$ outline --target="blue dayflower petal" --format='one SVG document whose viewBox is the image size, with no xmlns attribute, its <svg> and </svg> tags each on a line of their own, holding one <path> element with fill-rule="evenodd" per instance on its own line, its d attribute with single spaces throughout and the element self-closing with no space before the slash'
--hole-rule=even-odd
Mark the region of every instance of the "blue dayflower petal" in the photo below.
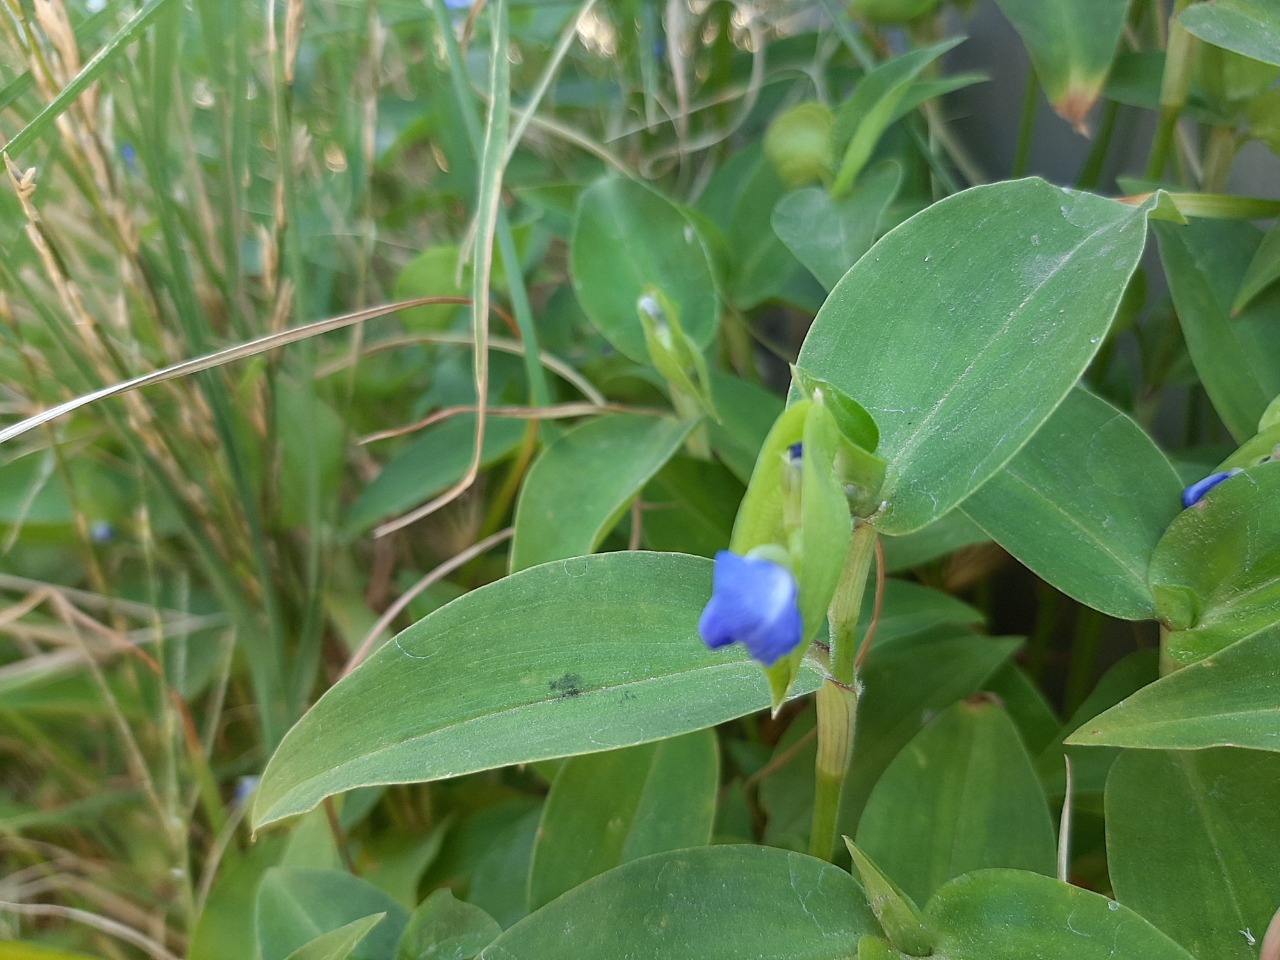
<svg viewBox="0 0 1280 960">
<path fill-rule="evenodd" d="M 713 594 L 700 617 L 698 631 L 703 640 L 711 649 L 737 642 L 743 643 L 753 658 L 768 666 L 797 648 L 802 638 L 802 620 L 797 604 L 797 587 L 793 576 L 785 567 L 764 558 L 743 557 L 728 551 L 721 551 L 716 554 L 713 575 Z"/>
<path fill-rule="evenodd" d="M 1197 503 L 1214 487 L 1242 471 L 1239 467 L 1226 471 L 1216 472 L 1186 487 L 1182 494 L 1182 505 L 1184 509 L 1190 508 Z"/>
</svg>

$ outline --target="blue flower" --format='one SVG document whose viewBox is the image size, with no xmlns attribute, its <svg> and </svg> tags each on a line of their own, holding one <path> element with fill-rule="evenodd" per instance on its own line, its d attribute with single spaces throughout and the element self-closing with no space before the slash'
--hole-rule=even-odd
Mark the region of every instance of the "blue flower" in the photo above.
<svg viewBox="0 0 1280 960">
<path fill-rule="evenodd" d="M 1186 487 L 1182 494 L 1182 505 L 1184 509 L 1190 508 L 1200 501 L 1211 489 L 1229 478 L 1241 472 L 1241 468 L 1235 468 L 1230 470 L 1214 473 Z"/>
<path fill-rule="evenodd" d="M 771 666 L 798 646 L 802 637 L 802 619 L 797 604 L 797 587 L 794 577 L 785 567 L 766 559 L 740 556 L 727 550 L 716 553 L 713 577 L 713 593 L 700 618 L 697 632 L 710 648 L 718 648 L 736 642 L 744 643 L 752 657 L 766 666 Z"/>
</svg>

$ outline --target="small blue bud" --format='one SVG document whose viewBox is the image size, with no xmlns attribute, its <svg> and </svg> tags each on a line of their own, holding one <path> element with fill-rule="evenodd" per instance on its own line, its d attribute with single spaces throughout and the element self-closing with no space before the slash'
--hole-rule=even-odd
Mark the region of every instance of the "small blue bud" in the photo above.
<svg viewBox="0 0 1280 960">
<path fill-rule="evenodd" d="M 766 559 L 740 556 L 727 550 L 716 553 L 713 577 L 713 594 L 700 617 L 698 631 L 704 642 L 713 649 L 737 642 L 743 643 L 752 657 L 766 666 L 771 666 L 798 646 L 802 637 L 802 619 L 797 604 L 797 586 L 793 575 L 785 567 Z"/>
<path fill-rule="evenodd" d="M 803 446 L 802 442 L 797 442 L 792 444 L 788 448 L 788 458 L 793 463 L 798 463 L 802 458 L 802 450 Z"/>
<path fill-rule="evenodd" d="M 1197 504 L 1214 487 L 1242 471 L 1239 467 L 1226 471 L 1216 472 L 1186 487 L 1182 494 L 1182 505 L 1185 510 Z"/>
<path fill-rule="evenodd" d="M 121 159 L 129 173 L 134 174 L 138 172 L 137 155 L 136 150 L 132 144 L 125 142 L 120 145 L 119 151 Z"/>
<path fill-rule="evenodd" d="M 96 543 L 106 543 L 111 541 L 115 538 L 115 533 L 114 529 L 110 523 L 104 520 L 100 520 L 93 523 L 89 530 L 89 536 L 92 541 Z"/>
<path fill-rule="evenodd" d="M 232 801 L 235 806 L 241 806 L 248 802 L 253 793 L 259 785 L 261 779 L 260 776 L 243 776 L 237 779 Z"/>
</svg>

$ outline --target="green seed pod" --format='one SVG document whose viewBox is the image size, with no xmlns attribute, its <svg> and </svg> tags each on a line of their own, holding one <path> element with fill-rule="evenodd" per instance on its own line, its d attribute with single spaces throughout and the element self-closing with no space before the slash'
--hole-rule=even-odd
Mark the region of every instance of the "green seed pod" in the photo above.
<svg viewBox="0 0 1280 960">
<path fill-rule="evenodd" d="M 939 0 L 853 0 L 849 8 L 855 17 L 877 24 L 898 24 L 905 23 L 930 13 L 939 5 Z"/>
<path fill-rule="evenodd" d="M 764 139 L 765 154 L 783 181 L 792 188 L 824 179 L 830 175 L 833 159 L 831 141 L 834 119 L 830 109 L 816 101 L 797 105 L 774 119 L 770 125 Z"/>
</svg>

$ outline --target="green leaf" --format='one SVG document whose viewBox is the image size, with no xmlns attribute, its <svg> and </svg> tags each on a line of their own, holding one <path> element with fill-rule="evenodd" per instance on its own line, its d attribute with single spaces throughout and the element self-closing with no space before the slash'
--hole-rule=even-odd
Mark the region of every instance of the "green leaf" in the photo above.
<svg viewBox="0 0 1280 960">
<path fill-rule="evenodd" d="M 954 509 L 927 526 L 916 532 L 902 536 L 884 538 L 883 545 L 887 572 L 894 573 L 914 568 L 938 559 L 964 547 L 989 542 L 989 536 L 960 509 Z"/>
<path fill-rule="evenodd" d="M 1056 188 L 1035 179 L 978 187 L 937 202 L 890 232 L 844 276 L 816 317 L 796 365 L 830 381 L 863 405 L 876 420 L 881 438 L 877 453 L 889 464 L 881 495 L 888 505 L 876 524 L 881 533 L 899 535 L 919 530 L 947 512 L 1003 467 L 1058 406 L 1095 352 L 1112 319 L 1144 244 L 1146 212 L 1120 203 Z"/>
<path fill-rule="evenodd" d="M 260 960 L 284 960 L 319 936 L 376 913 L 385 915 L 383 920 L 358 941 L 349 955 L 358 960 L 383 960 L 391 955 L 408 919 L 407 912 L 384 893 L 359 878 L 338 870 L 294 869 L 276 867 L 267 871 L 258 889 L 255 906 L 255 924 Z"/>
<path fill-rule="evenodd" d="M 719 463 L 677 455 L 670 460 L 645 488 L 643 498 L 649 508 L 642 515 L 643 541 L 650 549 L 694 554 L 709 557 L 728 547 L 737 509 L 745 491 L 743 485 L 733 473 Z"/>
<path fill-rule="evenodd" d="M 394 284 L 393 295 L 396 300 L 406 300 L 424 297 L 444 297 L 467 298 L 470 293 L 471 268 L 468 263 L 460 276 L 458 269 L 461 252 L 457 244 L 447 244 L 427 248 L 402 268 Z M 449 329 L 460 306 L 421 306 L 403 309 L 397 314 L 406 329 L 412 331 L 435 331 Z"/>
<path fill-rule="evenodd" d="M 1280 805 L 1275 804 L 1275 786 L 1280 780 L 1280 755 L 1219 749 L 1195 752 L 1125 751 L 1114 765 L 1106 789 L 1107 856 L 1108 871 L 1117 899 L 1142 915 L 1197 956 L 1219 960 L 1254 960 L 1259 955 L 1253 939 L 1261 940 L 1280 897 Z"/>
<path fill-rule="evenodd" d="M 931 628 L 945 624 L 974 628 L 980 627 L 984 622 L 984 615 L 973 607 L 946 593 L 911 581 L 889 578 L 885 582 L 880 615 L 872 649 L 878 650 L 899 639 L 908 638 Z M 861 609 L 858 629 L 859 635 L 865 635 L 874 614 L 874 603 L 864 603 Z"/>
<path fill-rule="evenodd" d="M 878 642 L 859 675 L 866 689 L 860 699 L 852 770 L 845 788 L 841 822 L 843 829 L 852 834 L 874 785 L 896 755 L 924 726 L 929 716 L 974 693 L 1010 657 L 1022 641 L 1017 638 L 956 635 L 955 627 L 943 626 L 881 646 Z"/>
<path fill-rule="evenodd" d="M 636 305 L 648 287 L 655 287 L 676 305 L 685 332 L 701 347 L 707 346 L 713 336 L 720 311 L 709 252 L 686 214 L 664 197 L 635 181 L 607 177 L 589 186 L 579 198 L 570 250 L 573 287 L 588 318 L 621 353 L 642 364 L 649 360 Z"/>
<path fill-rule="evenodd" d="M 1250 263 L 1260 246 L 1261 232 L 1249 222 L 1238 221 L 1195 220 L 1184 226 L 1158 222 L 1154 227 L 1170 289 L 1191 358 L 1217 413 L 1238 442 L 1253 436 L 1260 417 L 1280 389 L 1280 294 L 1273 290 L 1260 295 L 1236 317 L 1231 315 L 1232 306 Z"/>
<path fill-rule="evenodd" d="M 712 371 L 710 376 L 713 398 L 722 422 L 711 421 L 707 424 L 709 437 L 715 452 L 730 470 L 745 483 L 749 481 L 761 448 L 773 425 L 784 409 L 784 402 L 781 398 L 757 385 L 736 377 Z"/>
<path fill-rule="evenodd" d="M 346 517 L 345 532 L 350 538 L 360 535 L 385 518 L 402 513 L 426 501 L 465 475 L 474 451 L 475 414 L 460 414 L 423 430 L 419 437 L 392 457 L 370 485 L 364 489 Z M 504 457 L 517 446 L 525 434 L 527 425 L 524 421 L 490 416 L 486 420 L 480 465 L 487 466 Z"/>
<path fill-rule="evenodd" d="M 578 887 L 510 928 L 481 954 L 482 960 L 615 960 L 624 956 L 632 960 L 739 960 L 744 957 L 793 958 L 807 960 L 848 960 L 862 935 L 877 930 L 860 885 L 848 873 L 828 863 L 801 854 L 760 846 L 711 846 L 654 855 L 618 867 Z"/>
<path fill-rule="evenodd" d="M 953 960 L 1115 960 L 1193 960 L 1192 956 L 1132 910 L 1103 896 L 1048 877 L 1014 870 L 995 869 L 976 872 L 953 880 L 940 890 L 924 909 L 926 918 L 936 932 L 938 957 Z"/>
<path fill-rule="evenodd" d="M 265 873 L 278 863 L 283 845 L 283 837 L 266 837 L 251 845 L 243 852 L 231 847 L 220 864 L 216 879 L 193 930 L 186 955 L 189 960 L 224 960 L 229 957 L 254 957 L 257 949 L 252 919 L 258 888 Z"/>
<path fill-rule="evenodd" d="M 266 769 L 255 802 L 256 827 L 310 809 L 327 796 L 360 786 L 433 780 L 505 765 L 634 745 L 708 727 L 769 705 L 763 675 L 740 648 L 710 652 L 697 637 L 696 621 L 711 592 L 711 561 L 689 556 L 626 552 L 559 561 L 526 570 L 460 597 L 397 636 L 326 693 L 287 735 Z M 796 693 L 811 692 L 821 682 L 817 669 L 805 668 Z"/>
<path fill-rule="evenodd" d="M 287 960 L 346 960 L 365 937 L 386 915 L 379 913 L 358 919 L 321 935 L 290 953 Z"/>
<path fill-rule="evenodd" d="M 1056 839 L 1047 803 L 1033 767 L 1017 731 L 1001 707 L 987 698 L 955 703 L 915 736 L 884 772 L 871 793 L 858 826 L 857 843 L 917 902 L 924 902 L 947 881 L 967 872 L 988 867 L 1011 867 L 1052 875 L 1055 867 Z"/>
<path fill-rule="evenodd" d="M 917 76 L 943 54 L 963 41 L 964 37 L 955 37 L 929 47 L 914 50 L 880 64 L 860 80 L 849 99 L 837 110 L 835 136 L 837 152 L 841 154 L 831 192 L 832 196 L 839 198 L 845 195 L 867 163 L 880 139 L 889 126 L 906 112 L 902 107 Z"/>
<path fill-rule="evenodd" d="M 569 890 L 617 865 L 654 854 L 710 843 L 720 774 L 715 733 L 705 730 L 651 744 L 568 759 L 553 782 L 544 807 L 529 878 L 530 907 L 535 910 Z"/>
<path fill-rule="evenodd" d="M 1280 11 L 1268 0 L 1215 0 L 1211 3 L 1196 3 L 1189 6 L 1179 15 L 1179 21 L 1186 30 L 1207 43 L 1230 50 L 1256 60 L 1280 66 Z"/>
<path fill-rule="evenodd" d="M 528 881 L 538 827 L 541 817 L 541 809 L 537 808 L 494 834 L 487 850 L 479 860 L 470 881 L 469 897 L 472 902 L 490 914 L 502 928 L 509 927 L 529 913 Z"/>
<path fill-rule="evenodd" d="M 1182 484 L 1169 461 L 1135 422 L 1105 401 L 1080 389 L 1073 390 L 1034 437 L 1001 471 L 963 503 L 961 509 L 1001 545 L 1036 574 L 1071 597 L 1112 616 L 1131 620 L 1154 619 L 1156 609 L 1147 582 L 1148 565 L 1162 535 L 1179 511 Z"/>
<path fill-rule="evenodd" d="M 1177 663 L 1191 663 L 1280 620 L 1280 516 L 1272 507 L 1280 501 L 1280 465 L 1270 462 L 1246 470 L 1213 488 L 1197 505 L 1178 514 L 1154 553 L 1149 576 L 1160 619 L 1171 629 L 1166 645 L 1167 652 Z"/>
<path fill-rule="evenodd" d="M 1087 135 L 1086 116 L 1101 93 L 1116 52 L 1130 0 L 997 0 L 997 4 L 1022 38 L 1046 94 L 1057 113 L 1072 124 L 1081 133 Z"/>
<path fill-rule="evenodd" d="M 1099 747 L 1063 746 L 1070 734 L 1106 710 L 1121 702 L 1158 678 L 1159 652 L 1150 647 L 1132 653 L 1110 668 L 1097 683 L 1094 689 L 1042 752 L 1037 762 L 1042 783 L 1050 797 L 1059 798 L 1066 795 L 1066 767 L 1063 756 L 1070 758 L 1073 797 L 1078 801 L 1082 798 L 1101 797 L 1111 766 L 1120 753 L 1118 749 Z"/>
<path fill-rule="evenodd" d="M 1065 741 L 1069 744 L 1187 750 L 1224 745 L 1280 752 L 1280 659 L 1276 654 L 1280 628 L 1274 625 L 1216 654 L 1175 672 L 1146 687 L 1081 727 Z"/>
<path fill-rule="evenodd" d="M 516 508 L 510 566 L 513 572 L 546 562 L 593 553 L 644 484 L 671 458 L 689 432 L 693 423 L 631 414 L 616 414 L 597 417 L 572 429 L 550 444 L 535 460 L 523 484 Z"/>
<path fill-rule="evenodd" d="M 785 194 L 774 207 L 771 220 L 772 229 L 826 290 L 831 290 L 852 265 L 869 250 L 878 235 L 886 209 L 898 190 L 902 175 L 901 168 L 895 161 L 885 161 L 869 171 L 846 197 L 836 200 L 822 187 L 810 187 Z"/>
<path fill-rule="evenodd" d="M 779 294 L 800 264 L 769 224 L 775 205 L 786 191 L 786 185 L 759 148 L 750 148 L 757 158 L 739 188 L 725 232 L 729 253 L 729 271 L 727 297 L 739 310 L 748 310 Z"/>
<path fill-rule="evenodd" d="M 929 956 L 933 951 L 933 937 L 913 899 L 907 894 L 864 852 L 846 836 L 845 843 L 851 855 L 854 866 L 861 878 L 869 903 L 891 944 L 900 951 L 911 956 Z"/>
<path fill-rule="evenodd" d="M 413 911 L 396 950 L 395 960 L 471 960 L 501 933 L 502 928 L 487 912 L 472 904 L 456 900 L 448 889 L 441 889 L 434 892 Z"/>
<path fill-rule="evenodd" d="M 1280 276 L 1280 224 L 1272 227 L 1264 237 L 1248 266 L 1231 308 L 1232 316 L 1237 316 L 1264 290 L 1271 286 Z"/>
</svg>

